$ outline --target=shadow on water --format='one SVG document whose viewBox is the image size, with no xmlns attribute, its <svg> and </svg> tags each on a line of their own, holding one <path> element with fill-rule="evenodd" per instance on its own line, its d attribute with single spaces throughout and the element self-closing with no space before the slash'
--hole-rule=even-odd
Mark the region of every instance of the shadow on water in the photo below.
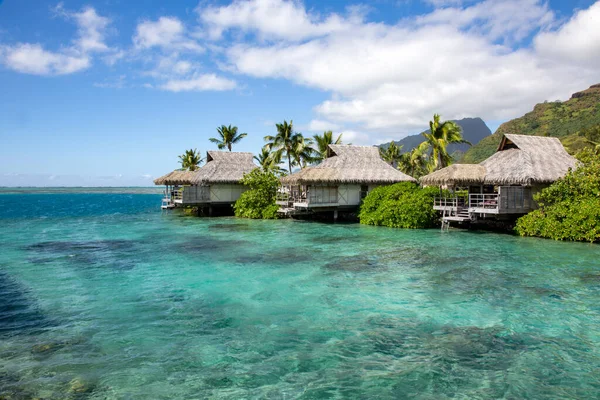
<svg viewBox="0 0 600 400">
<path fill-rule="evenodd" d="M 209 231 L 210 230 L 221 231 L 229 231 L 234 232 L 247 231 L 251 230 L 251 226 L 249 224 L 241 223 L 232 223 L 228 224 L 224 223 L 218 223 L 216 224 L 212 224 L 208 226 Z"/>
<path fill-rule="evenodd" d="M 212 253 L 236 249 L 247 244 L 247 242 L 242 240 L 225 240 L 219 239 L 209 236 L 197 236 L 188 238 L 184 241 L 173 245 L 179 250 L 186 253 L 199 253 L 197 252 Z"/>
<path fill-rule="evenodd" d="M 129 270 L 135 267 L 135 245 L 133 241 L 125 240 L 99 240 L 97 241 L 54 241 L 42 242 L 30 245 L 24 248 L 28 251 L 38 255 L 39 256 L 29 258 L 29 261 L 35 264 L 47 264 L 68 257 L 69 261 L 75 265 L 86 268 L 108 267 L 115 270 Z"/>
<path fill-rule="evenodd" d="M 387 269 L 386 265 L 379 262 L 376 257 L 372 257 L 361 255 L 349 256 L 339 257 L 334 261 L 328 263 L 323 266 L 323 270 L 330 272 L 340 271 L 345 272 L 374 272 Z"/>
<path fill-rule="evenodd" d="M 290 248 L 286 248 L 274 250 L 257 254 L 248 254 L 234 257 L 234 262 L 241 264 L 262 264 L 270 266 L 277 265 L 288 265 L 314 262 L 323 251 L 316 249 L 305 250 L 291 247 Z"/>
<path fill-rule="evenodd" d="M 0 335 L 5 334 L 36 334 L 53 325 L 53 322 L 46 317 L 38 308 L 35 302 L 29 299 L 27 290 L 7 274 L 0 271 Z"/>
</svg>

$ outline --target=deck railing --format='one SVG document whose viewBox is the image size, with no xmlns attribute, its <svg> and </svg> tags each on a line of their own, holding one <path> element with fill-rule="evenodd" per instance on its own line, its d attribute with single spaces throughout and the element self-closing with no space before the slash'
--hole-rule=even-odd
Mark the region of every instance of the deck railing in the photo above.
<svg viewBox="0 0 600 400">
<path fill-rule="evenodd" d="M 446 197 L 436 196 L 434 199 L 434 206 L 440 208 L 451 208 L 455 209 L 465 207 L 468 201 L 466 197 L 462 196 L 458 196 Z"/>
<path fill-rule="evenodd" d="M 469 208 L 488 209 L 493 210 L 497 210 L 499 207 L 498 194 L 469 194 Z"/>
</svg>

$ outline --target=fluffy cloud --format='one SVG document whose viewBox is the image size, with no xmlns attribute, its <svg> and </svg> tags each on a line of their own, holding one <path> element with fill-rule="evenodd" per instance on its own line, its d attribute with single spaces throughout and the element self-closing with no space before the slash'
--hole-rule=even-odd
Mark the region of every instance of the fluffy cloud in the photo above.
<svg viewBox="0 0 600 400">
<path fill-rule="evenodd" d="M 319 120 L 316 119 L 311 121 L 308 127 L 309 131 L 321 131 L 336 130 L 336 131 L 340 129 L 340 125 L 334 123 L 329 121 Z"/>
<path fill-rule="evenodd" d="M 139 23 L 136 29 L 136 33 L 133 38 L 134 45 L 139 49 L 147 49 L 157 47 L 167 51 L 180 51 L 184 50 L 196 52 L 200 52 L 204 50 L 196 41 L 188 37 L 183 23 L 178 19 L 174 17 L 161 17 L 156 21 L 146 21 Z"/>
<path fill-rule="evenodd" d="M 539 54 L 559 62 L 573 62 L 582 67 L 586 67 L 596 69 L 600 67 L 600 2 L 597 2 L 588 9 L 579 12 L 568 22 L 555 32 L 546 32 L 542 33 L 535 38 L 535 45 Z"/>
<path fill-rule="evenodd" d="M 394 24 L 364 22 L 357 18 L 313 15 L 304 8 L 302 3 L 279 0 L 252 0 L 245 3 L 237 1 L 228 6 L 209 9 L 200 15 L 215 38 L 227 29 L 232 30 L 233 38 L 245 37 L 234 33 L 253 33 L 257 40 L 223 45 L 230 68 L 240 74 L 260 78 L 281 78 L 306 86 L 330 92 L 333 97 L 315 107 L 317 121 L 326 120 L 341 127 L 353 127 L 349 134 L 359 141 L 367 134 L 380 138 L 413 133 L 425 125 L 435 111 L 449 119 L 476 115 L 491 120 L 501 120 L 517 116 L 529 110 L 537 102 L 562 98 L 598 79 L 597 73 L 584 66 L 586 60 L 597 60 L 600 24 L 595 24 L 598 4 L 580 12 L 558 30 L 549 31 L 557 22 L 545 2 L 534 0 L 488 0 L 471 5 L 443 8 L 410 20 L 401 20 Z M 299 32 L 270 26 L 273 17 L 299 18 Z M 535 46 L 523 44 L 522 39 L 536 34 Z M 579 40 L 578 46 L 567 46 L 572 40 Z"/>
<path fill-rule="evenodd" d="M 508 43 L 521 41 L 532 32 L 549 25 L 554 19 L 554 15 L 546 3 L 542 3 L 538 0 L 487 0 L 465 8 L 457 7 L 436 9 L 432 13 L 421 16 L 415 20 L 417 24 L 426 26 L 434 24 L 447 25 L 468 31 L 474 34 L 484 35 L 493 40 L 500 40 Z"/>
<path fill-rule="evenodd" d="M 299 40 L 347 30 L 350 26 L 349 22 L 357 23 L 361 21 L 360 9 L 354 8 L 350 10 L 350 19 L 347 20 L 336 14 L 332 14 L 325 18 L 307 12 L 301 3 L 293 1 L 269 0 L 252 0 L 246 1 L 236 0 L 229 5 L 221 7 L 210 7 L 203 9 L 198 9 L 201 21 L 207 26 L 211 38 L 219 38 L 227 29 L 239 28 L 256 33 L 263 39 L 276 39 Z"/>
<path fill-rule="evenodd" d="M 67 19 L 75 21 L 78 28 L 78 34 L 71 46 L 65 47 L 58 51 L 51 51 L 44 49 L 40 43 L 20 43 L 13 45 L 0 45 L 0 61 L 7 67 L 18 72 L 39 75 L 61 75 L 74 73 L 88 68 L 91 64 L 91 54 L 97 52 L 108 53 L 109 57 L 114 54 L 118 54 L 117 50 L 109 48 L 105 43 L 105 32 L 111 20 L 97 14 L 94 8 L 88 7 L 79 12 L 67 12 L 60 3 L 54 10 L 57 14 Z"/>
<path fill-rule="evenodd" d="M 224 91 L 236 88 L 236 82 L 213 74 L 203 74 L 186 79 L 174 80 L 170 80 L 160 86 L 160 89 L 173 92 L 192 91 Z"/>
<path fill-rule="evenodd" d="M 28 44 L 26 43 L 13 46 L 6 46 L 3 50 L 2 62 L 8 67 L 19 72 L 38 75 L 57 75 L 68 74 L 88 68 L 90 64 L 90 59 L 86 56 L 79 55 L 79 56 L 52 52 L 44 50 L 40 44 Z"/>
</svg>

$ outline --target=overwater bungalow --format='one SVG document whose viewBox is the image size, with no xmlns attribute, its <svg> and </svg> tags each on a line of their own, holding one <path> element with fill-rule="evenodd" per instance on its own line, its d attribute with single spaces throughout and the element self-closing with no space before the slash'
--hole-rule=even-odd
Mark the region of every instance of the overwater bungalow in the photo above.
<svg viewBox="0 0 600 400">
<path fill-rule="evenodd" d="M 161 208 L 171 208 L 183 206 L 207 206 L 212 213 L 212 206 L 229 206 L 234 203 L 247 188 L 239 182 L 246 174 L 258 167 L 254 164 L 252 152 L 207 151 L 206 164 L 195 171 L 175 171 L 158 178 L 153 182 L 157 185 L 165 185 L 166 189 Z"/>
<path fill-rule="evenodd" d="M 367 193 L 378 186 L 392 184 L 405 181 L 417 182 L 415 179 L 394 168 L 380 158 L 379 148 L 372 146 L 338 145 L 330 144 L 328 148 L 327 158 L 317 165 L 305 168 L 281 179 L 282 186 L 278 194 L 277 203 L 280 207 L 280 213 L 290 215 L 319 212 L 333 212 L 334 219 L 337 219 L 338 211 L 349 211 L 356 210 Z"/>
<path fill-rule="evenodd" d="M 434 208 L 442 213 L 442 219 L 447 224 L 451 221 L 461 222 L 472 221 L 479 219 L 513 219 L 537 208 L 533 195 L 557 180 L 565 176 L 569 170 L 577 167 L 577 160 L 566 152 L 558 138 L 511 134 L 505 134 L 495 154 L 479 164 L 472 165 L 462 164 L 455 164 L 432 173 L 421 178 L 420 183 L 427 186 L 439 186 L 453 192 L 452 196 L 435 198 Z"/>
</svg>

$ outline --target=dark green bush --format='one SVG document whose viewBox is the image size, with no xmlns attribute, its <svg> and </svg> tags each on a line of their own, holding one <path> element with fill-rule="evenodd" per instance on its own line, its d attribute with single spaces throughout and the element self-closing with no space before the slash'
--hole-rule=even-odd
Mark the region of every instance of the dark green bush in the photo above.
<svg viewBox="0 0 600 400">
<path fill-rule="evenodd" d="M 434 187 L 420 188 L 417 184 L 409 182 L 403 182 L 392 185 L 379 187 L 371 191 L 364 200 L 359 213 L 359 219 L 362 224 L 403 228 L 421 229 L 435 227 L 439 220 L 438 212 L 433 209 L 434 196 L 439 195 L 439 189 Z"/>
<path fill-rule="evenodd" d="M 265 172 L 258 168 L 243 176 L 241 183 L 249 187 L 249 190 L 243 193 L 234 205 L 234 211 L 236 216 L 245 218 L 260 219 L 276 219 L 278 207 L 275 202 L 277 189 L 279 186 L 279 180 L 276 175 L 271 172 Z"/>
<path fill-rule="evenodd" d="M 600 242 L 600 157 L 590 149 L 585 149 L 578 156 L 583 165 L 574 171 L 569 172 L 567 176 L 541 191 L 535 198 L 541 207 L 517 220 L 516 232 L 522 236 L 535 236 L 560 240 Z"/>
</svg>

